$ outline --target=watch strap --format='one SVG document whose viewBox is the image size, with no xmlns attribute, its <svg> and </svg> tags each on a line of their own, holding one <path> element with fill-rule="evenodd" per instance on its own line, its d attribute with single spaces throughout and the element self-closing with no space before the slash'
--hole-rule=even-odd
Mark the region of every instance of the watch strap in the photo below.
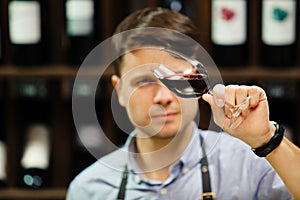
<svg viewBox="0 0 300 200">
<path fill-rule="evenodd" d="M 284 135 L 284 129 L 281 125 L 276 122 L 272 122 L 276 128 L 276 130 L 273 137 L 264 145 L 260 147 L 256 148 L 252 148 L 252 150 L 256 155 L 260 157 L 264 157 L 268 155 L 270 153 L 275 149 L 278 147 L 282 140 Z"/>
</svg>

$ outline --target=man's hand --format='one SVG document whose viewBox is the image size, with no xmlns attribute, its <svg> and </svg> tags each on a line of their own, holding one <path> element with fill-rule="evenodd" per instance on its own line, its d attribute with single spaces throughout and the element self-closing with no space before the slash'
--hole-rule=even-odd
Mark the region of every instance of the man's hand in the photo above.
<svg viewBox="0 0 300 200">
<path fill-rule="evenodd" d="M 220 84 L 213 87 L 213 95 L 207 94 L 203 95 L 203 99 L 209 103 L 212 109 L 213 114 L 215 123 L 228 133 L 233 136 L 240 139 L 249 145 L 254 148 L 259 147 L 268 142 L 270 138 L 274 135 L 275 129 L 274 125 L 269 121 L 269 110 L 267 98 L 265 93 L 263 89 L 259 87 L 255 86 L 247 86 L 231 85 L 225 86 Z M 237 105 L 241 103 L 247 96 L 250 96 L 250 100 L 243 110 L 240 116 L 232 123 L 230 118 L 228 117 L 230 112 L 226 104 Z"/>
</svg>

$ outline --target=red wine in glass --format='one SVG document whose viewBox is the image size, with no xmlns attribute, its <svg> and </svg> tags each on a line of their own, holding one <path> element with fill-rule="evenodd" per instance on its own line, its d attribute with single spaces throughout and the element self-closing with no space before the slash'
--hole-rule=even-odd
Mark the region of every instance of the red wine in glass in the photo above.
<svg viewBox="0 0 300 200">
<path fill-rule="evenodd" d="M 170 75 L 159 77 L 159 79 L 166 87 L 177 95 L 177 96 L 185 98 L 201 98 L 203 94 L 207 93 L 209 90 L 207 75 L 205 74 L 178 74 L 174 75 Z"/>
</svg>

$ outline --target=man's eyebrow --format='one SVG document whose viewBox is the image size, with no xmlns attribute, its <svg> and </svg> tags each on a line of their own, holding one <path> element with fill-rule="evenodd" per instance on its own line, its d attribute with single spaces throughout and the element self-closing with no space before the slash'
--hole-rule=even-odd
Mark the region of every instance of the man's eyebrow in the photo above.
<svg viewBox="0 0 300 200">
<path fill-rule="evenodd" d="M 131 75 L 131 80 L 135 80 L 145 78 L 153 78 L 151 77 L 155 78 L 153 74 L 152 73 L 149 73 L 145 74 L 136 74 L 132 76 Z"/>
<path fill-rule="evenodd" d="M 180 67 L 183 65 L 178 66 L 174 65 L 167 65 L 163 64 L 163 65 L 171 70 L 175 73 L 181 73 L 188 69 L 187 67 Z M 187 62 L 189 65 L 191 64 Z"/>
</svg>

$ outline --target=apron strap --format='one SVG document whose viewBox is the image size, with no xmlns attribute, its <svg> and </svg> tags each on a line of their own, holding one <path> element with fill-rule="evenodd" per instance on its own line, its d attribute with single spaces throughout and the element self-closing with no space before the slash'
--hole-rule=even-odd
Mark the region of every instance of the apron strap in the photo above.
<svg viewBox="0 0 300 200">
<path fill-rule="evenodd" d="M 201 144 L 202 148 L 203 156 L 204 156 L 200 161 L 199 163 L 202 165 L 200 165 L 200 169 L 202 176 L 203 194 L 200 195 L 200 200 L 214 200 L 216 199 L 214 193 L 213 194 L 211 190 L 210 179 L 209 170 L 208 166 L 207 155 L 206 155 L 203 143 Z"/>
<path fill-rule="evenodd" d="M 118 195 L 117 200 L 123 200 L 125 199 L 126 187 L 128 176 L 128 172 L 127 163 L 125 166 L 125 169 L 122 176 L 122 181 L 119 188 L 120 188 L 119 191 Z"/>
<path fill-rule="evenodd" d="M 202 150 L 204 157 L 198 162 L 202 165 L 200 165 L 200 169 L 202 176 L 203 194 L 200 195 L 200 200 L 216 200 L 214 193 L 211 192 L 210 178 L 208 164 L 207 157 L 205 151 L 204 146 L 201 141 Z M 128 169 L 126 164 L 123 173 L 122 178 L 118 195 L 117 200 L 123 200 L 125 199 L 126 187 L 128 176 Z M 202 137 L 201 140 L 202 142 Z"/>
</svg>

